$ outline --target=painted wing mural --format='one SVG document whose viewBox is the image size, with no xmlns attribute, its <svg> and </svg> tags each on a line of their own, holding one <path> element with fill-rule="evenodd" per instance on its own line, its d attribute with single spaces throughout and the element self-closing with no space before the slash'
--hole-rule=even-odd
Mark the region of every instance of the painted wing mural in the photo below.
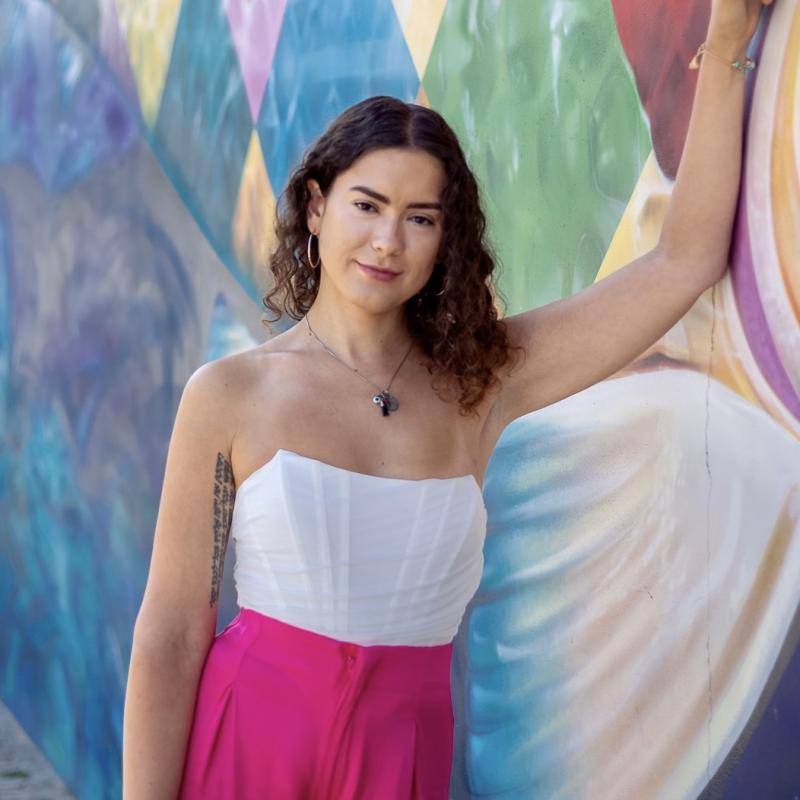
<svg viewBox="0 0 800 800">
<path fill-rule="evenodd" d="M 679 325 L 621 374 L 566 401 L 517 421 L 503 436 L 487 481 L 487 503 L 492 511 L 484 577 L 459 643 L 461 726 L 453 781 L 455 796 L 605 798 L 779 797 L 800 786 L 797 752 L 798 606 L 800 595 L 800 409 L 797 404 L 798 352 L 797 142 L 796 105 L 798 4 L 782 3 L 762 32 L 761 64 L 748 125 L 747 164 L 729 277 L 703 296 Z M 654 246 L 680 155 L 692 95 L 685 68 L 708 23 L 707 6 L 657 2 L 643 15 L 640 3 L 618 2 L 613 4 L 619 32 L 652 126 L 654 145 L 604 259 L 599 278 Z M 793 722 L 769 729 L 771 714 L 787 713 Z"/>
<path fill-rule="evenodd" d="M 119 797 L 122 703 L 133 621 L 144 586 L 169 432 L 184 381 L 198 364 L 263 340 L 259 302 L 276 195 L 303 148 L 348 104 L 382 92 L 439 108 L 459 132 L 482 183 L 509 314 L 575 292 L 654 245 L 679 159 L 694 86 L 686 66 L 707 25 L 708 2 L 599 3 L 322 0 L 84 0 L 0 0 L 0 431 L 0 494 L 7 524 L 0 542 L 0 601 L 9 621 L 0 640 L 0 695 L 78 797 Z M 659 798 L 789 796 L 800 787 L 794 751 L 800 732 L 797 606 L 800 583 L 800 353 L 799 0 L 778 0 L 755 42 L 760 66 L 752 77 L 743 187 L 730 272 L 666 337 L 613 379 L 516 422 L 504 433 L 486 476 L 490 517 L 483 579 L 457 638 L 453 670 L 456 746 L 451 789 L 452 798 Z M 219 628 L 234 614 L 229 560 Z"/>
</svg>

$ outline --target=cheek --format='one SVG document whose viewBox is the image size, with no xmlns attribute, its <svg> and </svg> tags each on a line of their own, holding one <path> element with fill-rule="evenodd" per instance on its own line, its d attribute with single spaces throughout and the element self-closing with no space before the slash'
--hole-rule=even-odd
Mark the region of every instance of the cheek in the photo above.
<svg viewBox="0 0 800 800">
<path fill-rule="evenodd" d="M 441 232 L 429 231 L 422 231 L 415 237 L 416 241 L 415 244 L 417 251 L 424 260 L 434 263 L 440 249 L 442 241 L 442 237 Z"/>
<path fill-rule="evenodd" d="M 329 260 L 334 259 L 338 260 L 340 253 L 349 246 L 352 236 L 352 226 L 350 225 L 337 214 L 326 214 L 322 229 L 321 246 L 323 254 L 327 254 Z"/>
</svg>

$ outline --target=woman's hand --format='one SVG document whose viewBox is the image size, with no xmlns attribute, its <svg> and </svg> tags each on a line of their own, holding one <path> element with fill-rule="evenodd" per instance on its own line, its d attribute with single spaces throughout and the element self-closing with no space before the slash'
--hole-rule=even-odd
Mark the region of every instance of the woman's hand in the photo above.
<svg viewBox="0 0 800 800">
<path fill-rule="evenodd" d="M 774 0 L 712 0 L 712 11 L 706 40 L 709 48 L 733 59 L 744 55 L 749 43 L 757 28 L 762 8 L 772 4 Z"/>
</svg>

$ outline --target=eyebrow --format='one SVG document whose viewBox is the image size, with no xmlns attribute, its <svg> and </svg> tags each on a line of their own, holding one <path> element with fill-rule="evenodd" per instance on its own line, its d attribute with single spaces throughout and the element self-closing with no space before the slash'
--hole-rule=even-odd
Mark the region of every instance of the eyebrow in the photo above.
<svg viewBox="0 0 800 800">
<path fill-rule="evenodd" d="M 365 194 L 381 202 L 386 203 L 390 202 L 389 198 L 375 191 L 364 186 L 357 185 L 350 187 L 350 191 L 357 191 Z M 442 210 L 442 205 L 437 202 L 416 202 L 408 205 L 408 208 L 412 208 Z"/>
</svg>

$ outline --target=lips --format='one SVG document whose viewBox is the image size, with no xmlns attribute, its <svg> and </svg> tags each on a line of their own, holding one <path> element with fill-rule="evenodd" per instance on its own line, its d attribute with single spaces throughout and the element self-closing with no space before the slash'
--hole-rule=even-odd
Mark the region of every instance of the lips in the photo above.
<svg viewBox="0 0 800 800">
<path fill-rule="evenodd" d="M 368 264 L 360 262 L 357 262 L 361 267 L 374 272 L 387 276 L 392 276 L 400 273 L 380 267 L 376 265 Z"/>
</svg>

